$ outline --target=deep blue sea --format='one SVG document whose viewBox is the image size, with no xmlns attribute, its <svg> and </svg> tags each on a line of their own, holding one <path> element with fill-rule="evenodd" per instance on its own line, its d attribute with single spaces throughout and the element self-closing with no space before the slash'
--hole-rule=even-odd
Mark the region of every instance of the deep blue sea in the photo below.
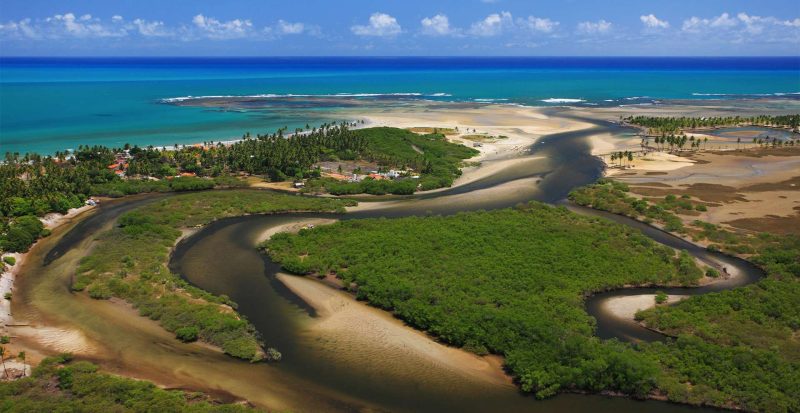
<svg viewBox="0 0 800 413">
<path fill-rule="evenodd" d="M 416 99 L 510 103 L 541 106 L 570 104 L 579 106 L 645 104 L 665 99 L 697 99 L 775 96 L 800 99 L 800 57 L 765 58 L 444 58 L 0 58 L 0 151 L 50 153 L 87 144 L 119 146 L 125 143 L 144 145 L 166 145 L 235 138 L 246 132 L 263 133 L 285 126 L 293 128 L 335 119 L 335 107 L 301 108 L 286 103 L 245 110 L 228 111 L 209 108 L 178 106 L 165 103 L 174 98 L 219 96 L 347 95 L 357 99 Z"/>
</svg>

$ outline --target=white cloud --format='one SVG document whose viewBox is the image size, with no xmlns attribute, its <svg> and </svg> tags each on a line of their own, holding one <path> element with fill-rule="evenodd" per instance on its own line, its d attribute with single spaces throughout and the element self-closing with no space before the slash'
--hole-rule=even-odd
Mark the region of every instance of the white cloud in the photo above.
<svg viewBox="0 0 800 413">
<path fill-rule="evenodd" d="M 470 29 L 470 33 L 474 35 L 487 37 L 497 35 L 510 28 L 514 25 L 511 13 L 507 12 L 498 13 L 494 13 L 489 15 L 483 20 L 473 23 Z"/>
<path fill-rule="evenodd" d="M 102 24 L 101 20 L 93 17 L 89 14 L 85 14 L 79 17 L 72 13 L 66 13 L 64 14 L 57 14 L 47 18 L 34 30 L 45 33 L 45 37 L 53 38 L 68 37 L 88 38 L 89 37 L 121 37 L 127 34 L 124 29 L 116 28 Z"/>
<path fill-rule="evenodd" d="M 395 36 L 403 30 L 395 18 L 385 13 L 376 12 L 371 15 L 367 25 L 355 25 L 351 27 L 351 31 L 355 34 L 361 36 L 367 36 L 390 37 Z"/>
<path fill-rule="evenodd" d="M 653 13 L 648 15 L 643 15 L 639 17 L 641 21 L 647 28 L 656 29 L 665 29 L 671 27 L 668 21 L 658 19 Z"/>
<path fill-rule="evenodd" d="M 704 18 L 700 18 L 695 16 L 683 21 L 682 30 L 688 32 L 698 32 L 708 28 L 730 28 L 736 26 L 739 22 L 734 18 L 733 18 L 727 13 L 723 13 L 719 16 L 717 16 L 710 19 Z"/>
<path fill-rule="evenodd" d="M 289 22 L 279 19 L 275 25 L 257 29 L 251 21 L 246 19 L 236 19 L 225 21 L 199 14 L 193 17 L 190 24 L 182 24 L 170 26 L 161 21 L 138 18 L 129 21 L 120 15 L 114 15 L 107 19 L 103 20 L 90 14 L 77 15 L 73 13 L 64 13 L 37 20 L 29 18 L 0 24 L 0 38 L 43 40 L 105 38 L 119 38 L 136 36 L 172 38 L 183 41 L 240 39 L 265 40 L 273 39 L 278 35 L 291 35 L 296 34 L 319 35 L 319 27 L 299 22 Z"/>
<path fill-rule="evenodd" d="M 452 34 L 456 31 L 450 27 L 448 16 L 442 14 L 438 14 L 432 17 L 426 17 L 421 20 L 422 30 L 422 34 L 433 35 L 439 35 L 439 36 Z"/>
<path fill-rule="evenodd" d="M 148 21 L 141 19 L 135 19 L 129 27 L 134 28 L 137 32 L 143 36 L 150 37 L 160 37 L 171 36 L 173 33 L 168 29 L 167 29 L 162 21 Z"/>
<path fill-rule="evenodd" d="M 280 33 L 285 34 L 302 34 L 306 29 L 305 24 L 300 22 L 291 23 L 283 20 L 279 20 L 277 24 L 277 29 Z"/>
<path fill-rule="evenodd" d="M 236 19 L 227 21 L 220 21 L 212 17 L 207 17 L 201 14 L 199 14 L 193 17 L 192 22 L 197 33 L 191 34 L 198 34 L 203 37 L 214 39 L 234 39 L 247 37 L 254 32 L 252 22 L 249 20 Z"/>
<path fill-rule="evenodd" d="M 745 13 L 737 13 L 737 19 L 743 23 L 747 32 L 751 34 L 760 34 L 771 28 L 775 29 L 775 28 L 779 29 L 783 27 L 794 28 L 800 28 L 800 18 L 796 18 L 793 20 L 783 20 L 773 17 L 752 16 Z"/>
<path fill-rule="evenodd" d="M 0 34 L 13 37 L 22 37 L 30 39 L 37 39 L 41 38 L 41 34 L 31 25 L 31 18 L 21 19 L 19 22 L 10 21 L 10 22 L 4 24 L 0 23 Z"/>
<path fill-rule="evenodd" d="M 683 21 L 682 31 L 690 35 L 701 35 L 719 41 L 739 44 L 751 42 L 760 42 L 794 44 L 800 43 L 800 18 L 785 20 L 770 16 L 756 16 L 741 12 L 733 16 L 727 13 L 711 18 L 703 18 L 694 16 Z"/>
<path fill-rule="evenodd" d="M 528 18 L 524 20 L 522 19 L 519 20 L 519 24 L 522 26 L 538 32 L 547 33 L 552 33 L 557 27 L 560 23 L 556 21 L 551 20 L 548 18 L 540 18 L 533 16 L 528 16 Z"/>
<path fill-rule="evenodd" d="M 594 22 L 580 22 L 577 26 L 578 32 L 585 34 L 605 34 L 611 31 L 613 24 L 603 19 Z"/>
</svg>

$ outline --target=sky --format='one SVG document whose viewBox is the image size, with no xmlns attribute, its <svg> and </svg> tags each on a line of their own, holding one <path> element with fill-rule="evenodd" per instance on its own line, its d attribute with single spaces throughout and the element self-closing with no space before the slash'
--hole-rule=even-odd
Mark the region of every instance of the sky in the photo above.
<svg viewBox="0 0 800 413">
<path fill-rule="evenodd" d="M 0 0 L 0 56 L 417 56 L 597 56 L 757 56 L 800 55 L 800 0 L 549 0 L 259 0 Z"/>
</svg>

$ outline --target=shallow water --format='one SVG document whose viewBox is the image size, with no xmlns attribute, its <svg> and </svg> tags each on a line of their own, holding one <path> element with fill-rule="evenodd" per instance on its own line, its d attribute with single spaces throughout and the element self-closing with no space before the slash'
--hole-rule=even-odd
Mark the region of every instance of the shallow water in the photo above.
<svg viewBox="0 0 800 413">
<path fill-rule="evenodd" d="M 718 137 L 734 139 L 741 138 L 742 143 L 752 143 L 752 138 L 761 139 L 767 139 L 776 138 L 780 140 L 795 139 L 800 139 L 800 134 L 784 129 L 779 129 L 766 127 L 752 126 L 746 126 L 744 127 L 732 127 L 715 129 L 710 131 L 702 131 L 702 133 Z"/>
<path fill-rule="evenodd" d="M 160 146 L 237 138 L 246 133 L 271 133 L 282 127 L 293 128 L 341 119 L 335 109 L 352 105 L 352 100 L 329 105 L 318 100 L 286 99 L 287 95 L 335 96 L 344 93 L 355 99 L 383 102 L 385 98 L 415 100 L 519 103 L 524 105 L 555 106 L 563 104 L 613 106 L 656 102 L 662 99 L 724 99 L 736 97 L 763 97 L 794 99 L 797 91 L 800 60 L 796 57 L 720 58 L 587 58 L 517 57 L 472 58 L 468 57 L 430 58 L 351 57 L 303 58 L 179 58 L 163 57 L 151 58 L 0 58 L 0 155 L 6 152 L 36 152 L 48 154 L 85 144 L 121 147 L 125 143 Z M 284 95 L 233 107 L 178 106 L 161 103 L 162 99 L 190 96 L 225 96 L 229 95 Z M 378 94 L 371 97 L 353 95 Z"/>
</svg>

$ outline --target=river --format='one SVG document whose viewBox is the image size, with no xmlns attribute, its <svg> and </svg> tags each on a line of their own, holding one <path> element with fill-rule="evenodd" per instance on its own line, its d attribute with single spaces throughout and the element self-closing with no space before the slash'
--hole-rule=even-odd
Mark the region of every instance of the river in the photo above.
<svg viewBox="0 0 800 413">
<path fill-rule="evenodd" d="M 156 381 L 172 387 L 187 387 L 245 399 L 276 409 L 303 411 L 348 411 L 593 412 L 681 412 L 699 409 L 673 404 L 594 395 L 563 394 L 542 402 L 522 393 L 511 383 L 497 384 L 466 377 L 444 368 L 398 359 L 398 355 L 374 344 L 355 348 L 310 332 L 308 325 L 314 321 L 314 311 L 274 278 L 280 267 L 254 248 L 262 234 L 269 228 L 320 214 L 291 214 L 239 217 L 216 221 L 177 245 L 169 267 L 192 283 L 212 293 L 229 295 L 270 345 L 280 349 L 284 357 L 280 363 L 255 365 L 232 359 L 201 346 L 180 343 L 150 320 L 138 317 L 120 305 L 71 294 L 68 288 L 69 275 L 97 232 L 109 226 L 119 214 L 152 199 L 144 196 L 141 200 L 104 205 L 99 212 L 46 241 L 32 253 L 24 274 L 20 281 L 21 300 L 15 300 L 15 313 L 29 319 L 78 328 L 103 349 L 104 356 L 94 358 L 108 369 Z M 597 133 L 631 133 L 626 129 L 610 124 L 598 124 L 590 129 L 546 136 L 530 147 L 530 160 L 473 183 L 432 194 L 422 194 L 391 204 L 389 208 L 373 209 L 337 216 L 342 219 L 455 213 L 462 211 L 508 207 L 534 199 L 546 202 L 561 201 L 572 188 L 593 182 L 602 175 L 603 162 L 590 155 L 589 135 Z M 627 290 L 596 295 L 587 304 L 587 310 L 598 319 L 599 336 L 651 340 L 661 337 L 634 324 L 622 324 L 593 307 L 603 299 L 618 294 L 634 294 L 638 291 Z M 612 217 L 619 222 L 639 228 L 658 242 L 686 250 L 702 259 L 719 260 L 731 266 L 748 264 L 706 251 L 687 242 L 638 223 Z M 702 293 L 753 281 L 759 276 L 748 268 L 749 278 L 739 278 L 734 282 L 695 289 L 689 293 Z"/>
</svg>

